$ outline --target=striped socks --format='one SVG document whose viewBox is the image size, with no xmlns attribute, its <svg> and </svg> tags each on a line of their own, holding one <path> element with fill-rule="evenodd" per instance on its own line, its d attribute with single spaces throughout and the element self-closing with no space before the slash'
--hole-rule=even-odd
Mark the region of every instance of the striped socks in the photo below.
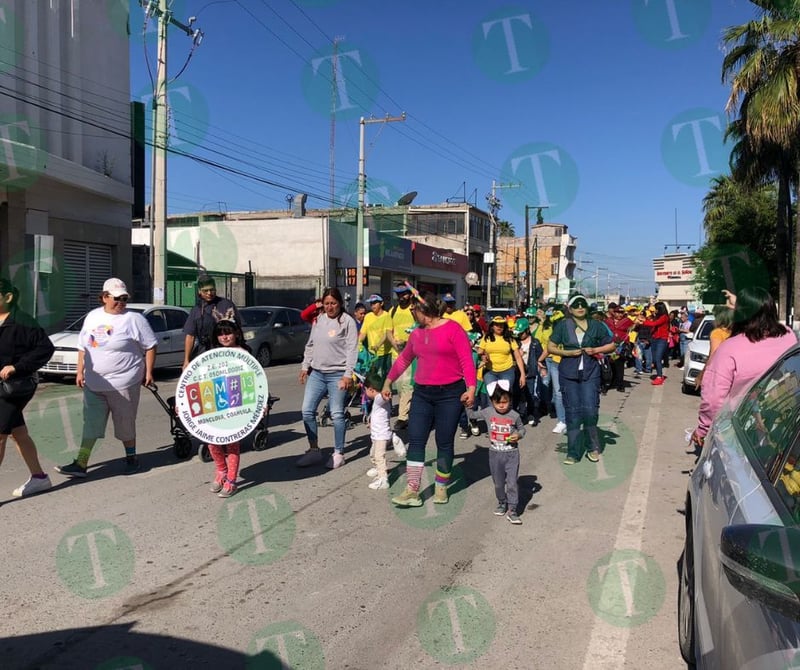
<svg viewBox="0 0 800 670">
<path fill-rule="evenodd" d="M 419 492 L 424 464 L 424 462 L 419 462 L 407 461 L 406 466 L 407 486 L 411 491 Z"/>
</svg>

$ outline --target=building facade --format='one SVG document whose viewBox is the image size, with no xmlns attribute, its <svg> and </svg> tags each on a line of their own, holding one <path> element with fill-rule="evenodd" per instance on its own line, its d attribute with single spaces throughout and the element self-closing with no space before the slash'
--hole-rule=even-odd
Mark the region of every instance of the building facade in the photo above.
<svg viewBox="0 0 800 670">
<path fill-rule="evenodd" d="M 657 289 L 657 295 L 658 299 L 668 303 L 672 309 L 682 306 L 692 305 L 696 303 L 697 298 L 694 285 L 695 277 L 695 256 L 683 253 L 674 254 L 666 254 L 662 257 L 653 259 L 654 277 Z"/>
<path fill-rule="evenodd" d="M 44 327 L 53 329 L 95 307 L 104 280 L 113 274 L 128 279 L 131 273 L 131 127 L 127 14 L 113 3 L 102 2 L 6 0 L 0 8 L 0 84 L 4 88 L 0 100 L 0 268 L 21 290 L 21 306 L 36 315 Z"/>
</svg>

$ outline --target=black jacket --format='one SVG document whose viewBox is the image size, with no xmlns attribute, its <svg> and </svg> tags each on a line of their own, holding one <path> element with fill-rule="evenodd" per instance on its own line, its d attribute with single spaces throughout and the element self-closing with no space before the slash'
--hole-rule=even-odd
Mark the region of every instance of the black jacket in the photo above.
<svg viewBox="0 0 800 670">
<path fill-rule="evenodd" d="M 16 369 L 15 376 L 25 376 L 37 371 L 41 367 L 50 359 L 54 351 L 54 346 L 43 329 L 38 324 L 33 317 L 19 310 L 13 310 L 0 325 L 0 368 L 12 364 Z"/>
</svg>

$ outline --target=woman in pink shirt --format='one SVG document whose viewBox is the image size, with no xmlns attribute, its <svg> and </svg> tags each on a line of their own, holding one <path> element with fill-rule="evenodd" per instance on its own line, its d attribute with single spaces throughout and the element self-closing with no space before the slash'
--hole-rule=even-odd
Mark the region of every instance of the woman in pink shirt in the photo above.
<svg viewBox="0 0 800 670">
<path fill-rule="evenodd" d="M 731 336 L 721 344 L 707 364 L 703 373 L 702 396 L 697 427 L 692 436 L 692 441 L 697 447 L 702 444 L 712 422 L 724 402 L 729 398 L 737 397 L 770 368 L 783 353 L 798 342 L 793 331 L 780 323 L 775 302 L 768 292 L 761 288 L 744 288 L 736 295 Z"/>
<path fill-rule="evenodd" d="M 400 377 L 404 370 L 416 359 L 415 385 L 411 403 L 408 430 L 409 443 L 406 467 L 407 485 L 405 491 L 391 500 L 396 506 L 415 507 L 423 505 L 419 492 L 425 457 L 425 448 L 431 429 L 435 430 L 437 457 L 433 502 L 441 504 L 448 503 L 447 487 L 450 481 L 454 452 L 454 439 L 463 407 L 473 407 L 476 387 L 476 372 L 470 343 L 465 331 L 457 322 L 443 318 L 446 305 L 430 293 L 426 293 L 416 299 L 412 308 L 414 316 L 420 327 L 412 331 L 406 345 L 388 373 L 382 392 L 385 398 L 391 399 L 391 384 Z"/>
</svg>

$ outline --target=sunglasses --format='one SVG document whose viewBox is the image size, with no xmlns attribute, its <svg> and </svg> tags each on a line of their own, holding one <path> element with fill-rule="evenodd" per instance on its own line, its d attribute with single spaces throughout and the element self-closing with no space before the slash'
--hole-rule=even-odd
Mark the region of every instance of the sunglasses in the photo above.
<svg viewBox="0 0 800 670">
<path fill-rule="evenodd" d="M 581 301 L 577 301 L 579 302 L 575 302 L 572 306 L 573 309 L 588 309 L 588 303 L 587 303 Z"/>
<path fill-rule="evenodd" d="M 119 296 L 111 296 L 109 293 L 109 297 L 112 297 L 114 302 L 120 302 L 127 303 L 129 300 L 129 296 L 125 295 Z"/>
</svg>

